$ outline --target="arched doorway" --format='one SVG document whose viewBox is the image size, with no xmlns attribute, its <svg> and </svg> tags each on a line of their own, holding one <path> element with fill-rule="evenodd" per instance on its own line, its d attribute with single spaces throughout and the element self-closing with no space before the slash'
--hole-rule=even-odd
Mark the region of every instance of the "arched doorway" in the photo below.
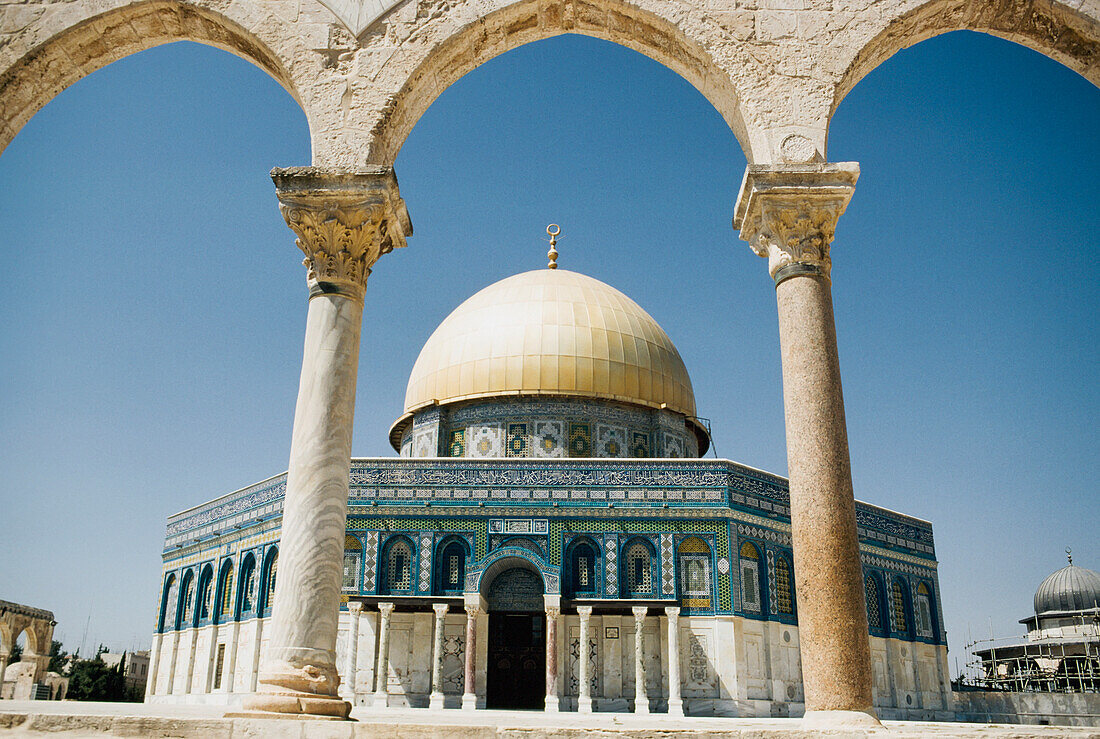
<svg viewBox="0 0 1100 739">
<path fill-rule="evenodd" d="M 543 582 L 538 574 L 524 567 L 517 566 L 502 571 L 491 583 L 487 595 L 489 620 L 486 707 L 493 709 L 543 709 L 545 696 L 545 616 L 543 598 Z"/>
</svg>

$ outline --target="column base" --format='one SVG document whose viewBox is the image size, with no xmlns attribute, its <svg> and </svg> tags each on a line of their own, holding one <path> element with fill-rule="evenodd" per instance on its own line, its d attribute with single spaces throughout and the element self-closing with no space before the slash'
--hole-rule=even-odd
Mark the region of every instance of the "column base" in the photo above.
<svg viewBox="0 0 1100 739">
<path fill-rule="evenodd" d="M 375 692 L 373 700 L 372 707 L 377 708 L 384 708 L 388 707 L 388 693 L 382 692 Z"/>
<path fill-rule="evenodd" d="M 462 697 L 462 704 L 461 706 L 462 710 L 471 711 L 476 710 L 477 706 L 477 699 L 476 694 L 464 693 Z"/>
<path fill-rule="evenodd" d="M 800 723 L 802 728 L 806 729 L 821 730 L 855 728 L 881 728 L 882 725 L 873 711 L 837 710 L 812 710 L 806 712 Z"/>
<path fill-rule="evenodd" d="M 429 703 L 429 709 L 431 710 L 444 709 L 444 696 L 442 693 L 434 692 L 430 694 Z"/>
<path fill-rule="evenodd" d="M 668 704 L 668 715 L 680 717 L 684 717 L 683 701 L 680 699 L 669 699 Z"/>
<path fill-rule="evenodd" d="M 641 699 L 643 700 L 636 699 L 633 713 L 645 715 L 650 714 L 649 699 Z"/>
<path fill-rule="evenodd" d="M 225 713 L 225 717 L 258 718 L 319 719 L 347 720 L 352 707 L 350 703 L 338 697 L 306 694 L 255 693 L 244 699 L 242 710 Z"/>
<path fill-rule="evenodd" d="M 547 695 L 545 698 L 544 708 L 545 712 L 552 713 L 556 713 L 560 712 L 560 700 L 558 696 Z"/>
<path fill-rule="evenodd" d="M 584 696 L 586 697 L 579 697 L 577 711 L 579 713 L 592 713 L 592 701 L 591 697 Z"/>
</svg>

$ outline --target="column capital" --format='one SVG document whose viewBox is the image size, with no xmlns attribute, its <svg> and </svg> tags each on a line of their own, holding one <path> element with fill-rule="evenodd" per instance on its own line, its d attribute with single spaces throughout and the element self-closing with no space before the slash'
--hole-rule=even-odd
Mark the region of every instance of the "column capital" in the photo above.
<svg viewBox="0 0 1100 739">
<path fill-rule="evenodd" d="M 363 603 L 360 601 L 349 601 L 347 605 L 348 609 L 352 614 L 357 615 L 363 610 Z"/>
<path fill-rule="evenodd" d="M 674 607 L 670 606 L 664 608 L 665 615 L 670 618 L 674 618 L 680 616 L 680 607 Z"/>
<path fill-rule="evenodd" d="M 448 612 L 449 608 L 449 604 L 445 603 L 437 603 L 432 605 L 432 608 L 437 618 L 441 618 L 445 616 Z"/>
<path fill-rule="evenodd" d="M 787 278 L 799 274 L 817 274 L 829 279 L 831 264 L 829 251 L 837 222 L 851 198 L 860 172 L 857 162 L 777 165 L 748 165 L 736 204 L 733 225 L 757 255 L 769 259 L 769 272 L 777 284 Z"/>
<path fill-rule="evenodd" d="M 322 294 L 338 294 L 362 302 L 367 279 L 375 262 L 384 254 L 406 245 L 405 237 L 413 232 L 404 202 L 400 196 L 392 167 L 381 167 L 360 171 L 353 171 L 308 167 L 295 167 L 270 171 L 284 219 L 297 236 L 296 244 L 303 253 L 311 297 Z"/>
<path fill-rule="evenodd" d="M 389 618 L 391 614 L 394 609 L 394 603 L 390 602 L 379 602 L 377 606 L 380 613 L 383 618 Z"/>
<path fill-rule="evenodd" d="M 546 606 L 545 609 L 545 613 L 548 618 L 555 619 L 559 617 L 561 612 L 561 608 L 557 606 Z"/>
<path fill-rule="evenodd" d="M 586 619 L 590 617 L 593 610 L 593 606 L 577 606 L 576 609 L 578 614 L 582 619 Z"/>
<path fill-rule="evenodd" d="M 635 621 L 639 621 L 643 619 L 647 616 L 648 612 L 648 606 L 634 606 L 631 608 Z"/>
<path fill-rule="evenodd" d="M 464 607 L 466 613 L 468 617 L 473 618 L 477 617 L 481 613 L 481 609 L 480 605 L 474 605 L 466 604 Z"/>
</svg>

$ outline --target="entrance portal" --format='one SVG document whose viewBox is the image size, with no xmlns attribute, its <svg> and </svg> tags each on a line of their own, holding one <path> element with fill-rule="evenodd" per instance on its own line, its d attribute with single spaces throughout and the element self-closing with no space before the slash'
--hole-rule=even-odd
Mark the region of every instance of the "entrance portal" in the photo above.
<svg viewBox="0 0 1100 739">
<path fill-rule="evenodd" d="M 541 578 L 529 570 L 517 567 L 501 572 L 491 584 L 487 596 L 489 619 L 486 707 L 500 709 L 543 709 L 545 697 L 545 617 L 542 594 L 543 590 Z"/>
</svg>

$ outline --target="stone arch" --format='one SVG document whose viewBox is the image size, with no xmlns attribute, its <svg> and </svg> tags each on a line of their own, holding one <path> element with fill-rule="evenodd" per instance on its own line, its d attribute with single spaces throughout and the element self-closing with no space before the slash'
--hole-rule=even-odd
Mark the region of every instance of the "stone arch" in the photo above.
<svg viewBox="0 0 1100 739">
<path fill-rule="evenodd" d="M 36 656 L 40 654 L 38 647 L 38 638 L 33 623 L 27 622 L 15 635 L 13 641 L 13 645 L 18 643 L 21 637 L 25 637 L 23 649 L 23 654 L 24 658 L 32 656 Z"/>
<path fill-rule="evenodd" d="M 476 590 L 484 597 L 488 596 L 489 589 L 498 575 L 505 571 L 515 568 L 525 569 L 537 575 L 542 584 L 544 593 L 547 592 L 547 579 L 544 575 L 541 564 L 525 550 L 512 550 L 488 563 L 481 572 L 478 580 Z"/>
<path fill-rule="evenodd" d="M 897 4 L 897 12 L 887 15 L 876 25 L 863 24 L 858 27 L 859 38 L 841 34 L 829 53 L 837 60 L 834 66 L 842 72 L 833 95 L 830 118 L 844 98 L 862 78 L 899 51 L 925 40 L 951 31 L 968 30 L 987 33 L 1025 46 L 1056 60 L 1100 87 L 1100 19 L 1095 12 L 1079 10 L 1060 0 L 1001 0 L 985 3 L 973 3 L 966 0 L 912 0 Z"/>
<path fill-rule="evenodd" d="M 97 13 L 88 13 L 89 4 L 75 3 L 65 6 L 65 12 L 47 12 L 21 30 L 0 52 L 0 98 L 6 102 L 0 114 L 0 152 L 33 115 L 61 91 L 89 74 L 126 56 L 171 42 L 188 40 L 223 49 L 256 65 L 278 81 L 298 103 L 305 108 L 297 79 L 302 81 L 317 62 L 317 54 L 303 54 L 295 46 L 301 42 L 301 36 L 274 15 L 261 10 L 259 4 L 237 3 L 224 7 L 224 12 L 176 0 L 150 0 L 129 4 L 122 0 L 111 0 L 95 6 Z M 288 60 L 301 60 L 289 65 Z"/>
<path fill-rule="evenodd" d="M 14 643 L 14 639 L 10 627 L 5 619 L 0 619 L 0 660 L 4 660 L 10 652 Z M 1 680 L 3 675 L 0 675 Z"/>
<path fill-rule="evenodd" d="M 749 126 L 735 80 L 759 66 L 728 30 L 696 4 L 649 0 L 628 3 L 621 0 L 606 0 L 592 4 L 562 0 L 490 0 L 484 3 L 454 2 L 446 12 L 427 20 L 418 20 L 410 38 L 404 42 L 379 65 L 373 92 L 386 102 L 371 113 L 368 164 L 391 164 L 416 122 L 444 90 L 473 69 L 507 51 L 532 42 L 570 33 L 600 38 L 637 51 L 676 72 L 697 89 L 724 118 L 750 162 L 768 156 L 768 145 L 762 130 Z M 373 39 L 394 33 L 393 25 L 374 27 L 362 42 L 369 47 Z M 707 49 L 721 49 L 721 62 Z"/>
</svg>

